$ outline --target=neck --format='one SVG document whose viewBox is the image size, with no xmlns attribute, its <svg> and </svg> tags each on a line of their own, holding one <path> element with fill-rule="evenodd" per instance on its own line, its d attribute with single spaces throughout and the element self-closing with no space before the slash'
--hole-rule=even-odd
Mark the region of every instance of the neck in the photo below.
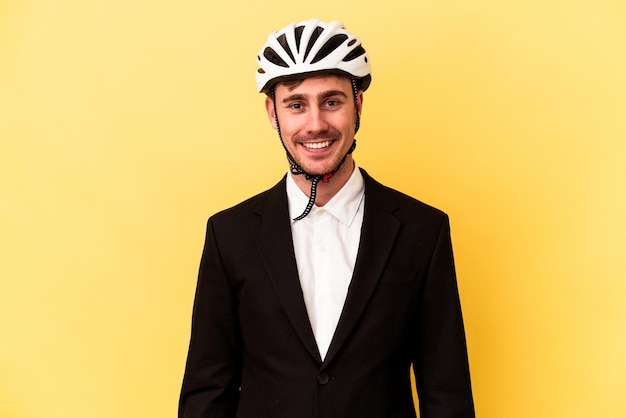
<svg viewBox="0 0 626 418">
<path fill-rule="evenodd" d="M 323 206 L 335 196 L 347 182 L 352 174 L 355 164 L 351 155 L 348 155 L 345 161 L 328 182 L 321 181 L 318 183 L 315 204 L 319 207 Z M 290 174 L 299 188 L 310 198 L 311 186 L 311 181 L 307 180 L 304 175 L 296 175 Z"/>
</svg>

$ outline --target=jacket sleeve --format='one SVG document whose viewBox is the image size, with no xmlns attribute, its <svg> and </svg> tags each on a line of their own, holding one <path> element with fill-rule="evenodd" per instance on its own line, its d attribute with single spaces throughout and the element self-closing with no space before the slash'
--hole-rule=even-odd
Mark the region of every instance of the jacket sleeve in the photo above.
<svg viewBox="0 0 626 418">
<path fill-rule="evenodd" d="M 241 342 L 238 323 L 236 300 L 220 257 L 213 221 L 209 218 L 204 248 L 201 260 L 193 310 L 190 344 L 179 404 L 179 418 L 235 418 L 239 392 L 241 368 Z"/>
<path fill-rule="evenodd" d="M 425 418 L 475 418 L 464 329 L 459 298 L 450 236 L 449 219 L 445 214 L 432 255 L 424 284 L 422 306 L 420 314 L 420 331 L 418 348 L 413 361 L 420 403 L 420 417 Z"/>
</svg>

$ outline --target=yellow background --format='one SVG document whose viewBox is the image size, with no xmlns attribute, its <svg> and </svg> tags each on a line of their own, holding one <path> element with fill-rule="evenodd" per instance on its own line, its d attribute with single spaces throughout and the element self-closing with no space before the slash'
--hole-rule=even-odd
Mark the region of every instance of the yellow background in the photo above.
<svg viewBox="0 0 626 418">
<path fill-rule="evenodd" d="M 263 97 L 255 92 L 256 54 L 269 32 L 291 21 L 314 17 L 340 20 L 361 37 L 373 60 L 373 85 L 366 95 L 356 160 L 377 179 L 450 213 L 466 325 L 477 412 L 481 418 L 554 417 L 625 417 L 626 408 L 626 3 L 622 0 L 491 0 L 316 2 L 92 0 L 4 0 L 0 5 L 0 414 L 3 418 L 66 417 L 174 417 L 185 360 L 196 274 L 208 216 L 274 184 L 287 169 L 281 146 L 263 111 Z"/>
</svg>

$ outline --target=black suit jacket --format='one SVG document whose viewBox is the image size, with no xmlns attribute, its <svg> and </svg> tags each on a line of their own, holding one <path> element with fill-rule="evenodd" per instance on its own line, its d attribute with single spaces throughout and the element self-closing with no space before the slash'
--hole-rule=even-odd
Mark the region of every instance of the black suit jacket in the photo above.
<svg viewBox="0 0 626 418">
<path fill-rule="evenodd" d="M 299 282 L 291 235 L 285 181 L 285 177 L 273 188 L 209 219 L 194 305 L 191 340 L 179 406 L 179 417 L 192 418 L 396 418 L 415 417 L 410 382 L 410 365 L 414 366 L 422 418 L 474 417 L 464 331 L 457 289 L 447 215 L 440 211 L 378 183 L 363 171 L 365 183 L 365 209 L 358 256 L 342 314 L 325 360 L 321 360 L 307 314 Z"/>
</svg>

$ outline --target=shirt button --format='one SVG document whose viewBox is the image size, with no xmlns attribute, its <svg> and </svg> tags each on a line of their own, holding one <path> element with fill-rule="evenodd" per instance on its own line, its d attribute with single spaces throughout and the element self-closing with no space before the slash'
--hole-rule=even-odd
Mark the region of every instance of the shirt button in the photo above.
<svg viewBox="0 0 626 418">
<path fill-rule="evenodd" d="M 324 245 L 320 245 L 319 249 L 321 253 L 322 252 L 325 252 L 326 250 L 326 246 Z"/>
<path fill-rule="evenodd" d="M 327 373 L 323 372 L 319 374 L 317 378 L 319 383 L 322 385 L 326 385 L 329 381 L 329 376 Z"/>
<path fill-rule="evenodd" d="M 321 209 L 317 211 L 317 215 L 321 217 L 322 216 L 324 215 L 325 211 Z"/>
<path fill-rule="evenodd" d="M 320 303 L 324 305 L 325 304 L 327 303 L 327 298 L 323 296 L 320 299 Z"/>
</svg>

